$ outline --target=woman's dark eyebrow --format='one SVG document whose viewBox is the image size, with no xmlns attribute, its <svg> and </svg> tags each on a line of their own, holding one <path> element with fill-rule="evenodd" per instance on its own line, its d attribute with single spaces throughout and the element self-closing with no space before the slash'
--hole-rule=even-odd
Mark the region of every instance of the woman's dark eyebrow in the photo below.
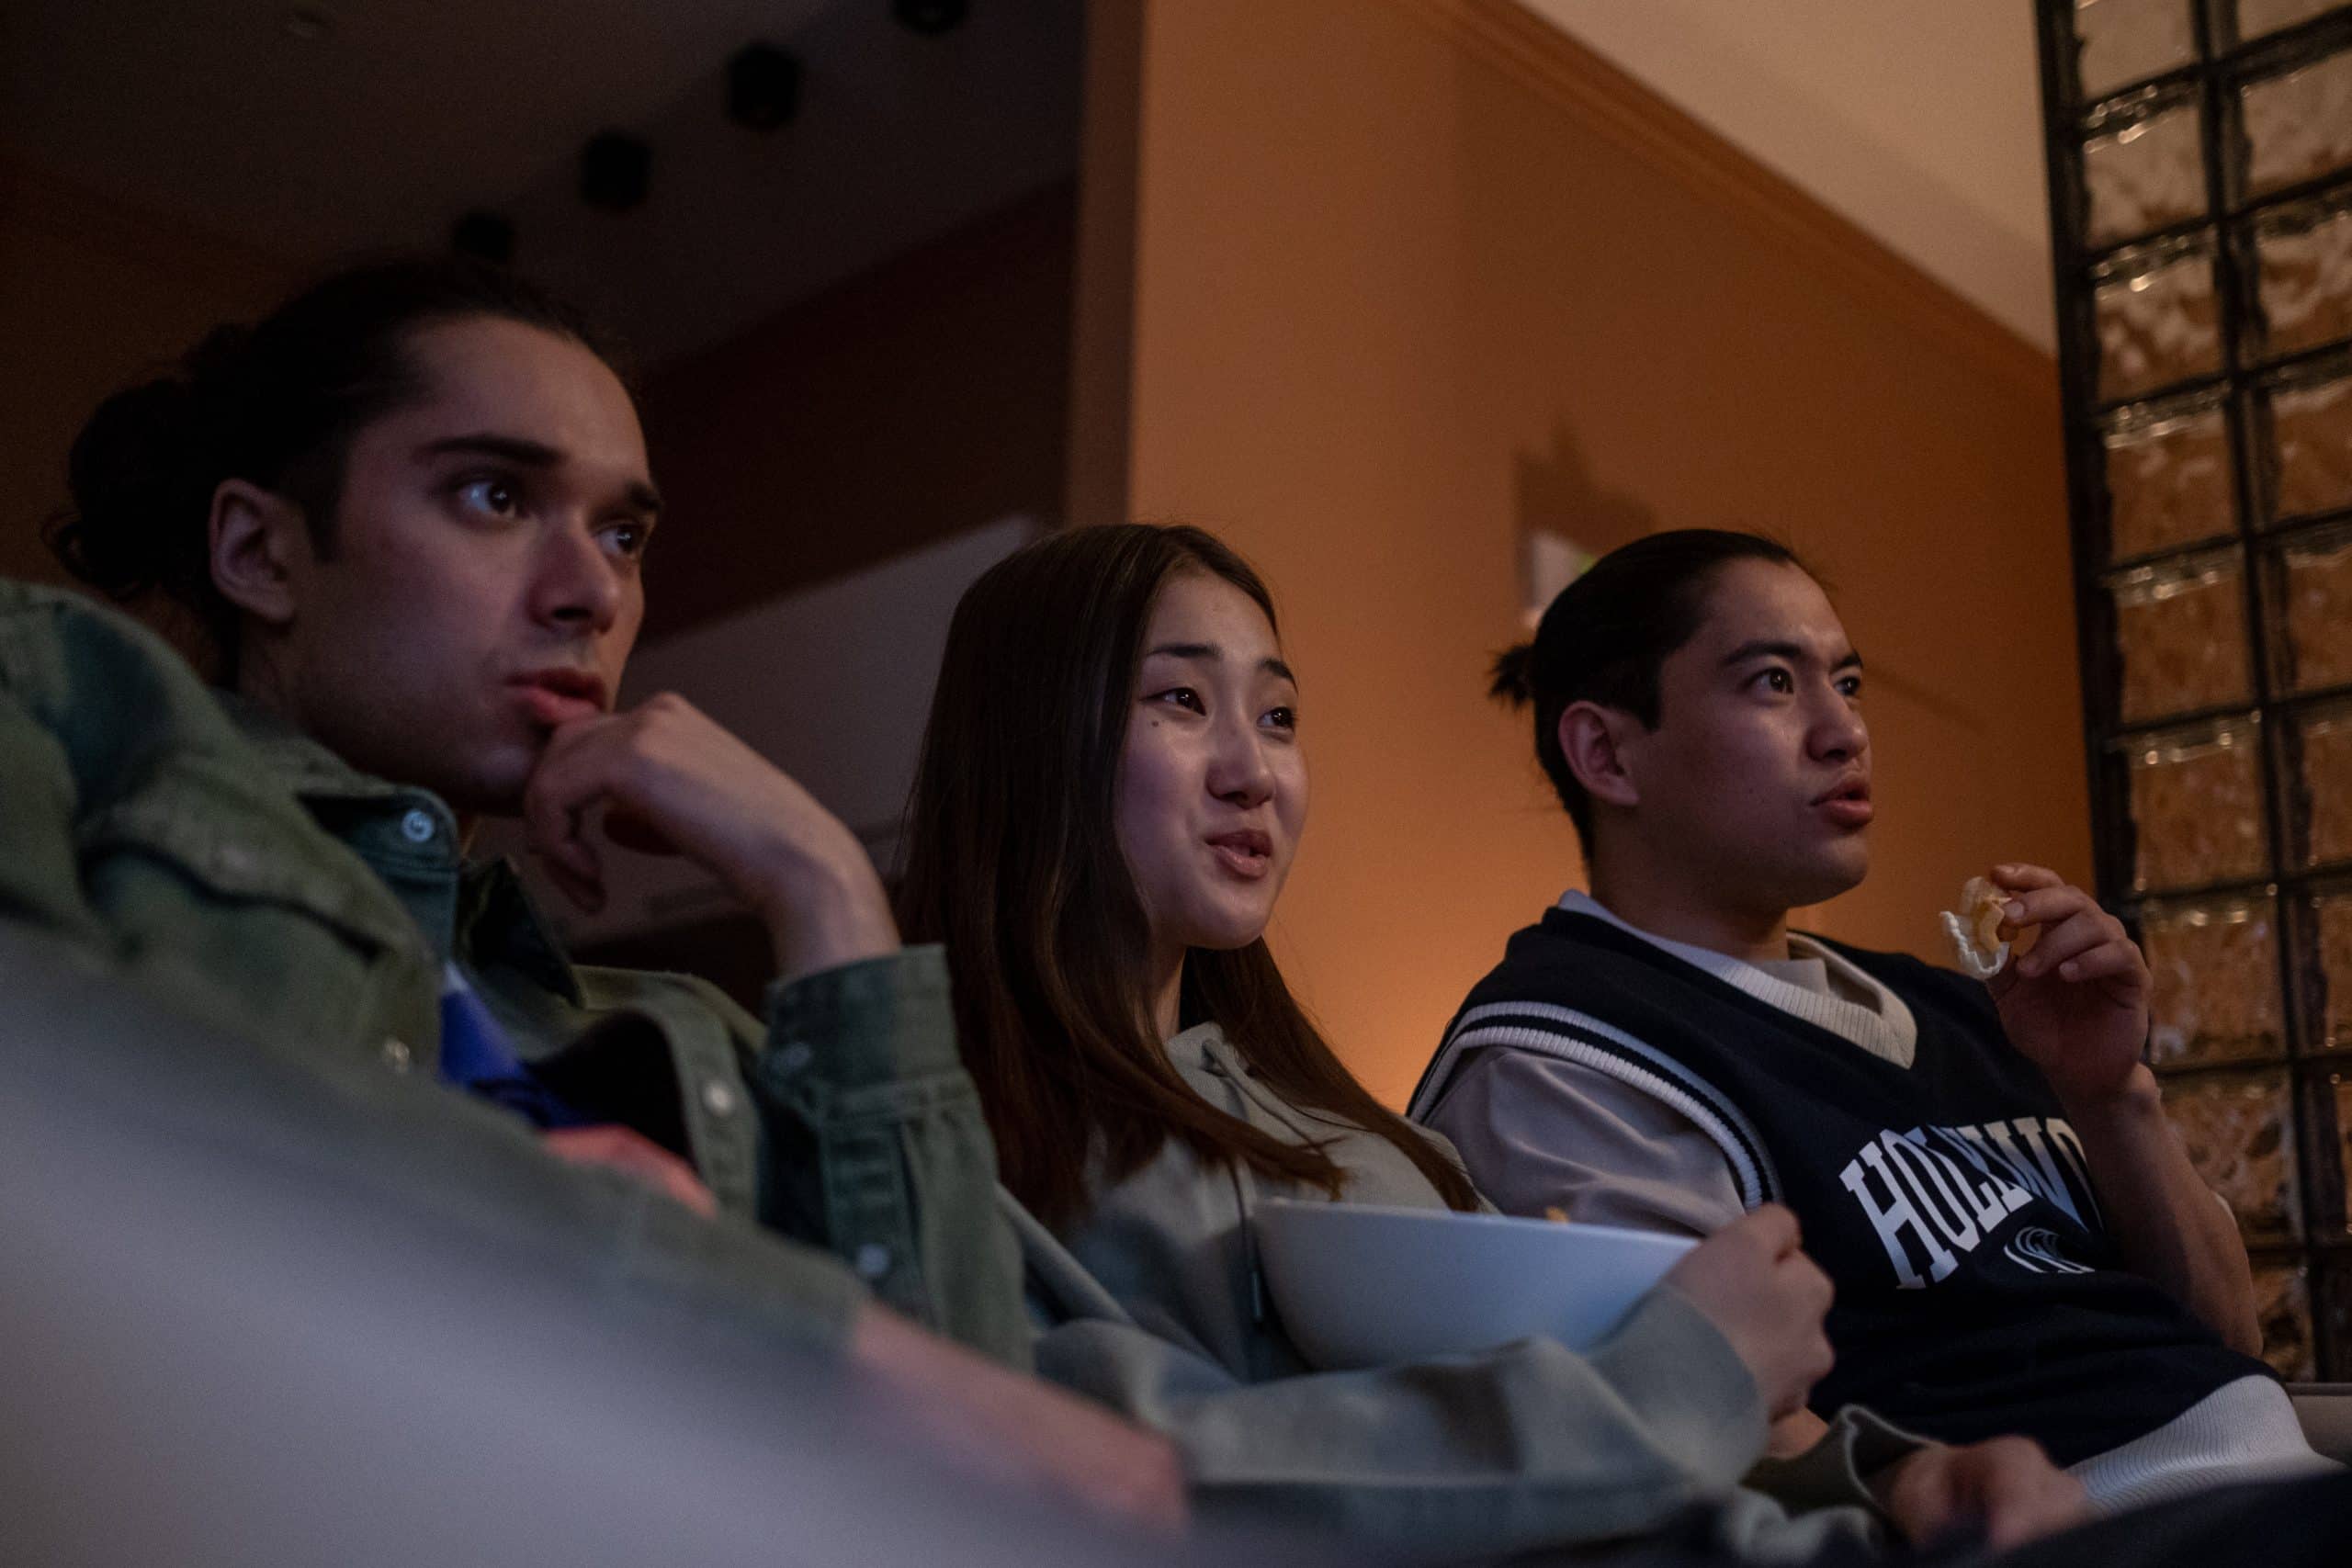
<svg viewBox="0 0 2352 1568">
<path fill-rule="evenodd" d="M 1165 656 L 1192 660 L 1221 660 L 1224 656 L 1221 647 L 1209 643 L 1172 643 L 1157 646 L 1148 650 L 1144 658 Z M 1286 663 L 1276 658 L 1269 657 L 1260 660 L 1260 669 L 1297 685 L 1296 678 Z"/>
<path fill-rule="evenodd" d="M 565 455 L 556 447 L 528 438 L 487 432 L 476 432 L 436 439 L 420 446 L 415 454 L 421 460 L 460 453 L 496 457 L 527 468 L 548 470 L 560 467 Z M 632 480 L 624 488 L 628 508 L 650 519 L 662 511 L 661 495 L 649 480 Z"/>
</svg>

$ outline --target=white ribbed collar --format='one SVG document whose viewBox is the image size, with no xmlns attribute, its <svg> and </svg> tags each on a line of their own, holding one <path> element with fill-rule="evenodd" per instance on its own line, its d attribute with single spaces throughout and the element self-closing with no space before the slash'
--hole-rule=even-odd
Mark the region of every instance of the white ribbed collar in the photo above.
<svg viewBox="0 0 2352 1568">
<path fill-rule="evenodd" d="M 1902 998 L 1834 950 L 1796 931 L 1789 934 L 1792 957 L 1820 959 L 1845 984 L 1876 998 L 1875 1009 L 1830 994 L 1814 991 L 1775 976 L 1751 963 L 1713 950 L 1660 937 L 1631 924 L 1580 890 L 1569 889 L 1557 904 L 1563 911 L 1596 918 L 1645 942 L 1670 955 L 1772 1006 L 1836 1034 L 1874 1055 L 1908 1069 L 1916 1055 L 1917 1021 Z"/>
</svg>

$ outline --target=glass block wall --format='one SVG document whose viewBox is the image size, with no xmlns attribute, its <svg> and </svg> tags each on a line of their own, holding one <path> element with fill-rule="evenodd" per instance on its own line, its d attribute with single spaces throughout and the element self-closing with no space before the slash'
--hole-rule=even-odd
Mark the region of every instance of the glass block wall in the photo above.
<svg viewBox="0 0 2352 1568">
<path fill-rule="evenodd" d="M 2038 0 L 2076 581 L 2099 892 L 2139 932 L 2156 982 L 2150 1060 L 2165 1080 L 2167 1107 L 2205 1178 L 2230 1201 L 2253 1251 L 2269 1359 L 2290 1377 L 2352 1379 L 2352 5 L 2303 0 Z"/>
</svg>

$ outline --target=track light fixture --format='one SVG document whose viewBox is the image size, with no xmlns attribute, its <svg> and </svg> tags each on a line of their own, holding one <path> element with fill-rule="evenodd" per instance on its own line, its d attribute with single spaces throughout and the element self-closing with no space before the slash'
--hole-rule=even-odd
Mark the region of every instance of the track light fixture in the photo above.
<svg viewBox="0 0 2352 1568">
<path fill-rule="evenodd" d="M 580 197 L 585 204 L 605 211 L 623 212 L 643 204 L 650 186 L 650 147 L 644 141 L 617 131 L 605 131 L 592 138 L 583 147 L 581 161 Z"/>
<path fill-rule="evenodd" d="M 774 45 L 754 42 L 739 51 L 728 66 L 727 116 L 733 122 L 761 132 L 776 130 L 790 122 L 797 113 L 803 68 L 797 57 Z"/>
<path fill-rule="evenodd" d="M 893 0 L 893 13 L 898 22 L 913 32 L 926 36 L 938 36 L 953 30 L 966 20 L 968 11 L 967 0 Z"/>
<path fill-rule="evenodd" d="M 463 213 L 453 224 L 449 237 L 450 249 L 456 254 L 502 266 L 511 263 L 515 252 L 516 233 L 513 221 L 500 214 L 480 209 Z"/>
</svg>

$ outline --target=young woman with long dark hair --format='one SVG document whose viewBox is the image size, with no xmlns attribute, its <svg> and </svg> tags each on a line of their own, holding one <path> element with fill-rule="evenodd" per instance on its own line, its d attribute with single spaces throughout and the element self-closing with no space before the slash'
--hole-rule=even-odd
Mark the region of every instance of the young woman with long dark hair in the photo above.
<svg viewBox="0 0 2352 1568">
<path fill-rule="evenodd" d="M 1589 1356 L 1543 1338 L 1417 1366 L 1312 1372 L 1265 1300 L 1250 1243 L 1250 1213 L 1261 1197 L 1317 1197 L 1441 1210 L 1483 1207 L 1443 1141 L 1402 1122 L 1351 1077 L 1286 987 L 1263 938 L 1306 816 L 1306 768 L 1298 738 L 1299 683 L 1283 657 L 1268 588 L 1238 556 L 1197 528 L 1125 525 L 1078 529 L 1020 550 L 977 581 L 955 614 L 912 802 L 901 920 L 911 938 L 947 943 L 961 1044 L 989 1115 L 1005 1181 L 1021 1202 L 1040 1371 L 1179 1438 L 1198 1501 L 1334 1523 L 1393 1548 L 1473 1554 L 1548 1547 L 1650 1529 L 1700 1499 L 1723 1499 L 1760 1456 L 1768 1419 L 1793 1411 L 1826 1364 L 1818 1331 L 1826 1296 L 1784 1213 L 1764 1211 L 1702 1246 Z M 1984 1454 L 1930 1450 L 1928 1466 L 1985 1466 L 2013 1486 L 2014 1521 L 2067 1517 L 2071 1499 L 2028 1447 Z M 1708 1529 L 1730 1541 L 1832 1534 L 1857 1516 L 1830 1509 L 1792 1523 L 1761 1496 L 1739 1492 Z"/>
<path fill-rule="evenodd" d="M 1258 1080 L 1290 1104 L 1364 1137 L 1450 1208 L 1474 1209 L 1477 1198 L 1450 1152 L 1379 1104 L 1346 1070 L 1290 993 L 1261 934 L 1304 822 L 1307 785 L 1295 736 L 1296 685 L 1274 644 L 1272 598 L 1251 570 L 1211 536 L 1194 529 L 1091 529 L 1024 551 L 978 582 L 958 608 L 919 775 L 903 901 L 911 919 L 972 959 L 957 971 L 964 1048 L 1001 1139 L 1004 1182 L 1041 1219 L 1066 1223 L 1089 1201 L 1089 1152 L 1111 1182 L 1135 1175 L 1173 1138 L 1205 1167 L 1242 1166 L 1266 1180 L 1338 1195 L 1347 1179 L 1328 1139 L 1278 1135 L 1219 1110 L 1189 1088 L 1159 1043 L 1195 1025 L 1227 1032 Z M 994 897 L 969 897 L 978 867 L 987 866 Z"/>
</svg>

